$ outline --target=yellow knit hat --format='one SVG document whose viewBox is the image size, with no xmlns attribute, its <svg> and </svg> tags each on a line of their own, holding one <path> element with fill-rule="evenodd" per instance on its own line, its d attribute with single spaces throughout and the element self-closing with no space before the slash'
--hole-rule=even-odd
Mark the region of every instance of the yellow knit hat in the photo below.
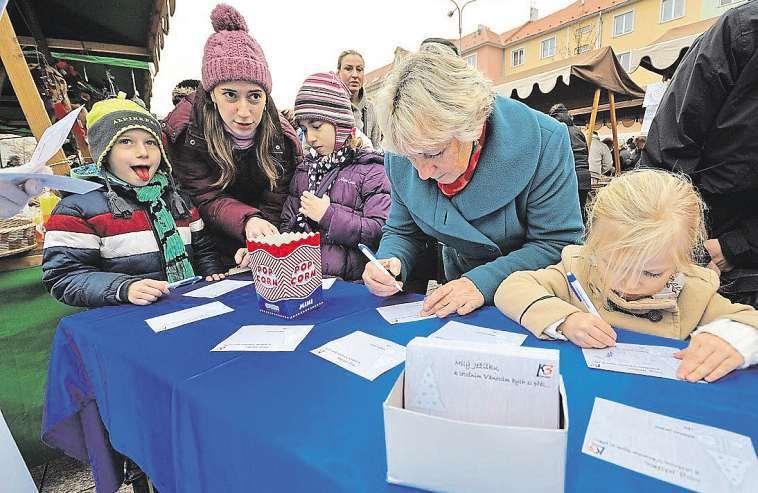
<svg viewBox="0 0 758 493">
<path fill-rule="evenodd" d="M 134 101 L 126 99 L 126 94 L 123 92 L 119 92 L 116 98 L 112 98 L 100 101 L 93 105 L 92 110 L 88 112 L 86 120 L 89 129 L 100 119 L 107 114 L 118 111 L 135 111 L 153 118 L 149 111 Z"/>
<path fill-rule="evenodd" d="M 98 166 L 102 166 L 104 158 L 118 137 L 124 132 L 131 129 L 142 129 L 153 135 L 158 142 L 163 159 L 170 170 L 170 164 L 163 145 L 161 137 L 162 133 L 160 123 L 147 109 L 135 102 L 127 99 L 124 93 L 120 92 L 117 97 L 97 102 L 87 116 L 88 140 L 92 157 Z"/>
</svg>

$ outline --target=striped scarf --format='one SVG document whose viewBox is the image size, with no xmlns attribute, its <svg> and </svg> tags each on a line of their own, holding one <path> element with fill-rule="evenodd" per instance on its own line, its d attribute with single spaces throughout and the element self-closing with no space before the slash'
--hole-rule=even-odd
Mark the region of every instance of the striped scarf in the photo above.
<svg viewBox="0 0 758 493">
<path fill-rule="evenodd" d="M 338 150 L 334 151 L 330 155 L 324 156 L 314 156 L 312 154 L 304 159 L 309 164 L 308 171 L 308 191 L 315 194 L 325 175 L 334 168 L 352 163 L 356 155 L 356 149 L 346 146 Z M 303 214 L 299 212 L 296 219 L 299 230 L 304 232 L 317 231 L 317 225 Z M 332 180 L 320 196 L 328 195 L 335 180 Z M 308 225 L 315 225 L 309 230 Z"/>
<path fill-rule="evenodd" d="M 152 225 L 159 241 L 159 247 L 164 257 L 166 270 L 166 278 L 169 283 L 189 278 L 195 275 L 192 265 L 186 250 L 184 242 L 179 233 L 175 221 L 167 204 L 162 197 L 168 184 L 168 178 L 164 171 L 157 171 L 149 183 L 141 187 L 135 187 L 109 174 L 109 179 L 113 179 L 122 186 L 134 192 L 138 202 L 145 205 Z"/>
</svg>

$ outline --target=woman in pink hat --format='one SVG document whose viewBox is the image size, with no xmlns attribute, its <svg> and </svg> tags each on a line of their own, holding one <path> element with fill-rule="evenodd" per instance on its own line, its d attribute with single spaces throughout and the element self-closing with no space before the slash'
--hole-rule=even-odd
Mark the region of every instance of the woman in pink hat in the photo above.
<svg viewBox="0 0 758 493">
<path fill-rule="evenodd" d="M 225 4 L 218 4 L 211 13 L 211 21 L 215 31 L 206 42 L 203 56 L 201 85 L 195 93 L 184 98 L 166 118 L 163 124 L 168 143 L 167 147 L 176 174 L 185 190 L 190 193 L 215 239 L 218 249 L 229 266 L 234 265 L 233 254 L 249 238 L 277 233 L 283 204 L 287 196 L 289 182 L 295 167 L 301 158 L 301 151 L 295 131 L 285 119 L 281 118 L 270 96 L 271 77 L 266 59 L 260 46 L 248 32 L 245 20 L 237 10 Z"/>
</svg>

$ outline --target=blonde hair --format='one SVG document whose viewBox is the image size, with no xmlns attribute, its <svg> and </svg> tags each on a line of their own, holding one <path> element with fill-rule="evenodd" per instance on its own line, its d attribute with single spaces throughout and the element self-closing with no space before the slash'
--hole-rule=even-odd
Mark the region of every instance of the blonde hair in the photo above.
<svg viewBox="0 0 758 493">
<path fill-rule="evenodd" d="M 615 178 L 605 187 L 599 191 L 590 205 L 585 246 L 592 262 L 599 266 L 603 284 L 608 287 L 633 273 L 639 273 L 645 263 L 651 259 L 668 254 L 678 270 L 683 269 L 695 262 L 695 258 L 701 253 L 703 241 L 706 237 L 704 216 L 705 210 L 704 202 L 688 178 L 684 175 L 659 170 L 643 169 L 628 172 Z"/>
<path fill-rule="evenodd" d="M 203 130 L 209 153 L 214 162 L 219 166 L 219 177 L 211 186 L 219 186 L 224 189 L 232 184 L 236 180 L 237 168 L 233 154 L 233 143 L 231 138 L 225 131 L 221 117 L 208 92 L 202 107 Z M 283 170 L 281 165 L 271 155 L 275 137 L 280 133 L 272 120 L 271 114 L 277 115 L 277 111 L 268 94 L 266 94 L 266 108 L 257 127 L 254 140 L 257 164 L 268 180 L 270 190 L 274 190 L 277 181 Z"/>
<path fill-rule="evenodd" d="M 361 59 L 365 66 L 365 60 L 362 54 L 354 50 L 349 49 L 351 50 L 345 50 L 340 53 L 338 57 L 337 70 L 337 71 L 341 70 L 341 66 L 343 58 L 349 55 L 355 55 L 361 58 Z"/>
<path fill-rule="evenodd" d="M 423 46 L 419 52 L 411 54 L 397 64 L 389 76 L 384 89 L 378 96 L 375 107 L 380 127 L 384 133 L 383 148 L 406 156 L 436 149 L 454 138 L 462 142 L 471 142 L 479 137 L 482 126 L 491 113 L 494 102 L 494 94 L 490 82 L 476 69 L 468 66 L 465 60 L 453 54 L 450 49 L 434 42 Z"/>
</svg>

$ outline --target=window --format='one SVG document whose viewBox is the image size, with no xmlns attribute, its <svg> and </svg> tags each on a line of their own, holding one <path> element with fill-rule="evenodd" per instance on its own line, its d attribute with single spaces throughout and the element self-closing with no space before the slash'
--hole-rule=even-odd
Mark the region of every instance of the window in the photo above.
<svg viewBox="0 0 758 493">
<path fill-rule="evenodd" d="M 620 64 L 624 69 L 624 70 L 628 72 L 630 68 L 630 52 L 623 52 L 625 53 L 621 53 L 617 54 L 617 58 Z"/>
<path fill-rule="evenodd" d="M 661 22 L 666 22 L 674 19 L 679 18 L 684 16 L 685 6 L 685 0 L 662 0 L 661 5 Z"/>
<path fill-rule="evenodd" d="M 517 49 L 511 50 L 511 66 L 516 67 L 522 65 L 524 62 L 524 48 Z"/>
<path fill-rule="evenodd" d="M 551 57 L 555 55 L 556 44 L 556 40 L 555 36 L 550 38 L 546 39 L 541 42 L 541 58 L 546 58 Z"/>
<path fill-rule="evenodd" d="M 735 2 L 735 0 L 720 0 L 719 5 L 720 7 L 723 6 L 729 5 Z"/>
<path fill-rule="evenodd" d="M 471 67 L 477 68 L 477 55 L 475 52 L 474 54 L 468 55 L 465 59 L 467 64 Z"/>
<path fill-rule="evenodd" d="M 614 16 L 614 24 L 613 37 L 618 36 L 632 32 L 634 28 L 634 11 L 630 11 Z"/>
<path fill-rule="evenodd" d="M 590 44 L 584 44 L 579 46 L 578 46 L 576 50 L 577 54 L 581 54 L 589 51 L 592 49 L 592 45 Z"/>
<path fill-rule="evenodd" d="M 592 32 L 593 25 L 586 25 L 576 30 L 576 37 L 580 39 L 583 36 Z"/>
</svg>

